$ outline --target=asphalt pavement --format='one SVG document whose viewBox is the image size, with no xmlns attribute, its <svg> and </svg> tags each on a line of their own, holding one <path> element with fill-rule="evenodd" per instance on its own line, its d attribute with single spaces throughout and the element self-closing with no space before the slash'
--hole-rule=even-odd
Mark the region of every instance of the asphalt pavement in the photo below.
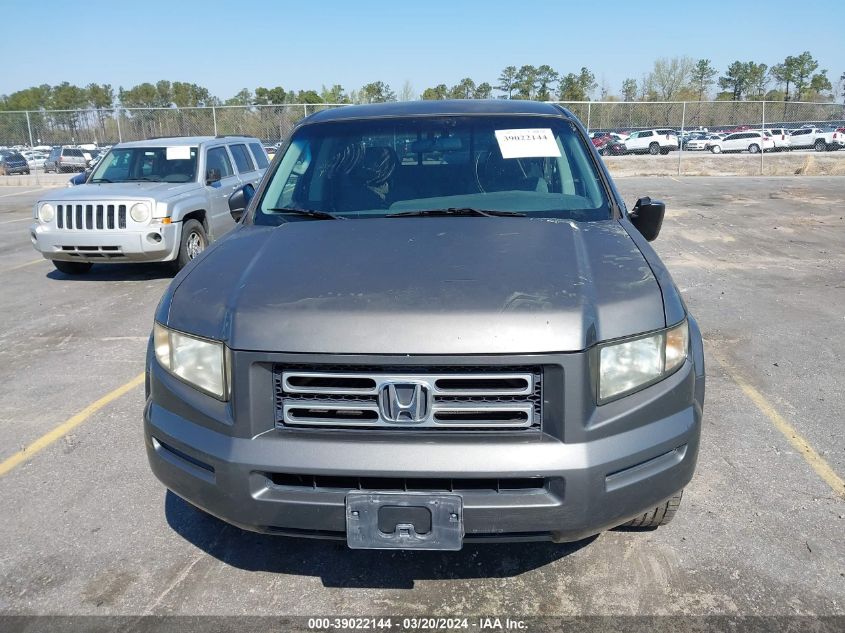
<svg viewBox="0 0 845 633">
<path fill-rule="evenodd" d="M 0 464 L 52 432 L 37 448 L 0 475 L 0 614 L 94 614 L 345 615 L 408 614 L 611 615 L 718 614 L 739 615 L 845 615 L 845 439 L 842 359 L 845 349 L 845 177 L 800 178 L 624 178 L 616 182 L 631 206 L 640 194 L 665 199 L 668 211 L 662 234 L 655 243 L 704 333 L 709 376 L 699 468 L 673 524 L 650 532 L 613 531 L 573 544 L 468 545 L 459 553 L 350 551 L 343 544 L 250 534 L 203 515 L 165 491 L 148 469 L 142 438 L 143 387 L 137 383 L 156 303 L 171 277 L 161 265 L 95 266 L 88 276 L 68 279 L 30 247 L 28 232 L 33 203 L 43 189 L 0 187 Z"/>
</svg>

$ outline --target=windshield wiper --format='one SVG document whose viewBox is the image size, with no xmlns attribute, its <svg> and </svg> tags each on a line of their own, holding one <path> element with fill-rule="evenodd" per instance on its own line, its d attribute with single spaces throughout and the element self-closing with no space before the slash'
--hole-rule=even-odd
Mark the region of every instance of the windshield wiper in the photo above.
<svg viewBox="0 0 845 633">
<path fill-rule="evenodd" d="M 285 214 L 291 214 L 303 216 L 318 220 L 337 220 L 346 219 L 348 218 L 338 216 L 328 212 L 314 210 L 302 209 L 287 207 L 279 207 L 266 209 L 268 211 Z"/>
<path fill-rule="evenodd" d="M 388 214 L 384 217 L 414 217 L 437 216 L 474 216 L 497 217 L 526 217 L 525 213 L 518 212 L 491 210 L 486 210 L 469 207 L 451 207 L 449 208 L 420 210 L 403 212 Z"/>
<path fill-rule="evenodd" d="M 112 183 L 112 181 L 106 178 L 95 178 L 88 181 L 91 183 L 98 183 L 103 182 L 108 183 Z"/>
</svg>

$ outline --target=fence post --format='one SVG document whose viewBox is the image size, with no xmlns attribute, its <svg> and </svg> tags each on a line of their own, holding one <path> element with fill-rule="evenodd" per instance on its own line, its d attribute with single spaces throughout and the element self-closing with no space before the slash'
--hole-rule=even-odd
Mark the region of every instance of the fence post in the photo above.
<svg viewBox="0 0 845 633">
<path fill-rule="evenodd" d="M 218 130 L 216 114 L 216 109 L 213 105 L 212 107 L 213 123 L 213 135 L 216 136 L 218 135 Z"/>
<path fill-rule="evenodd" d="M 678 167 L 677 173 L 680 177 L 681 173 L 681 164 L 683 149 L 683 142 L 685 122 L 686 101 L 684 101 L 682 111 L 682 117 L 679 142 Z"/>
<path fill-rule="evenodd" d="M 34 148 L 33 138 L 32 134 L 30 118 L 30 114 L 29 111 L 25 111 L 26 118 L 28 131 L 29 141 L 30 148 Z"/>
<path fill-rule="evenodd" d="M 760 166 L 760 176 L 764 175 L 764 161 L 763 157 L 765 152 L 763 145 L 763 139 L 762 135 L 764 134 L 763 130 L 765 129 L 765 99 L 762 102 L 762 114 L 761 129 Z"/>
<path fill-rule="evenodd" d="M 588 102 L 588 108 L 587 117 L 586 128 L 588 135 L 590 131 L 591 115 L 591 104 L 592 103 Z"/>
<path fill-rule="evenodd" d="M 121 115 L 121 108 L 116 108 L 115 112 L 116 112 L 117 129 L 118 135 L 118 142 L 121 143 L 122 141 L 122 135 L 120 123 Z"/>
<path fill-rule="evenodd" d="M 306 117 L 308 116 L 307 111 L 307 104 L 303 104 L 304 117 Z"/>
</svg>

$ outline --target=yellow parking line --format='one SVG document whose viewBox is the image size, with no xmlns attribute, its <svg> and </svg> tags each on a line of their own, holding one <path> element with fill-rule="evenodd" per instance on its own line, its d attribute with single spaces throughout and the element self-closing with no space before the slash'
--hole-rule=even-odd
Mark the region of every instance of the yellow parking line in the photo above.
<svg viewBox="0 0 845 633">
<path fill-rule="evenodd" d="M 7 268 L 0 270 L 0 274 L 1 273 L 7 272 L 19 269 L 42 262 L 47 261 L 47 260 L 43 258 L 38 258 L 40 259 L 30 261 Z"/>
<path fill-rule="evenodd" d="M 817 453 L 809 443 L 768 401 L 759 391 L 746 381 L 728 361 L 720 353 L 712 353 L 729 376 L 740 388 L 745 394 L 784 436 L 816 473 L 838 495 L 845 498 L 845 481 L 833 469 L 822 456 Z"/>
<path fill-rule="evenodd" d="M 0 478 L 16 467 L 63 437 L 85 421 L 92 415 L 107 405 L 144 382 L 145 374 L 141 373 L 128 382 L 107 394 L 91 404 L 78 413 L 59 425 L 7 459 L 0 463 Z"/>
</svg>

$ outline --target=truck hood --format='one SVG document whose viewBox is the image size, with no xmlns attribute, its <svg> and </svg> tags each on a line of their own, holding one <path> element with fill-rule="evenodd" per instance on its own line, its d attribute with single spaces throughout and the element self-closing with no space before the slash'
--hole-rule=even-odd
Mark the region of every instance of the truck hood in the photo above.
<svg viewBox="0 0 845 633">
<path fill-rule="evenodd" d="M 405 218 L 337 221 L 297 221 L 274 227 L 243 226 L 218 244 L 175 282 L 157 318 L 176 329 L 224 341 L 235 350 L 349 354 L 504 354 L 579 351 L 601 341 L 665 327 L 661 290 L 639 248 L 618 221 L 582 223 L 531 218 Z"/>
<path fill-rule="evenodd" d="M 55 201 L 60 203 L 64 201 L 103 200 L 137 200 L 141 198 L 154 198 L 158 200 L 164 200 L 200 188 L 197 182 L 180 183 L 158 182 L 132 182 L 130 183 L 106 183 L 84 184 L 75 187 L 50 191 L 39 201 Z"/>
</svg>

